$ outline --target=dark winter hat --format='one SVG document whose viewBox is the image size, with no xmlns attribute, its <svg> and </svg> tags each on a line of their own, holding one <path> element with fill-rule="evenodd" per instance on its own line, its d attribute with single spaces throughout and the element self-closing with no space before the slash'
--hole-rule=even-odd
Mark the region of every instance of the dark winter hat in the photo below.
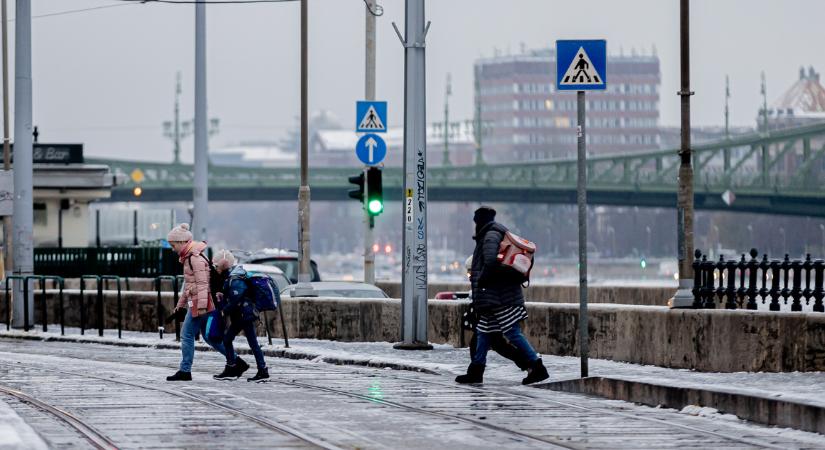
<svg viewBox="0 0 825 450">
<path fill-rule="evenodd" d="M 494 221 L 496 213 L 494 209 L 488 206 L 480 206 L 474 213 L 473 221 L 478 225 L 483 225 L 488 223 Z"/>
</svg>

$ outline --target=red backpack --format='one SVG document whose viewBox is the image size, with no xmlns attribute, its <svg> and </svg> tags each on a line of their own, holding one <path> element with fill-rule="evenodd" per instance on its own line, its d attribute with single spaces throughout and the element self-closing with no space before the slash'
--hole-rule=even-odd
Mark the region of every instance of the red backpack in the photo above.
<svg viewBox="0 0 825 450">
<path fill-rule="evenodd" d="M 517 235 L 507 230 L 502 239 L 497 257 L 502 266 L 507 267 L 520 274 L 524 282 L 529 283 L 530 273 L 534 263 L 534 256 L 536 249 L 536 244 Z"/>
</svg>

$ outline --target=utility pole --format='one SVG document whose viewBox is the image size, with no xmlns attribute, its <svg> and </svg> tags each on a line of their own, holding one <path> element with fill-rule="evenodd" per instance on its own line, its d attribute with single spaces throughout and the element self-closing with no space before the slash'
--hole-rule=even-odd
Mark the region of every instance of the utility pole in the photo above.
<svg viewBox="0 0 825 450">
<path fill-rule="evenodd" d="M 376 5 L 375 0 L 365 0 L 366 22 L 365 21 L 366 38 L 365 43 L 366 47 L 365 64 L 365 100 L 371 101 L 375 99 L 376 88 L 375 84 L 376 74 L 376 15 L 375 11 Z M 370 215 L 367 209 L 367 201 L 363 201 L 365 230 L 364 249 L 364 282 L 370 284 L 375 284 L 375 252 L 373 251 L 374 237 L 373 233 L 374 221 L 374 217 Z M 369 198 L 368 194 L 366 190 L 368 187 L 365 181 L 365 199 Z"/>
<path fill-rule="evenodd" d="M 310 284 L 311 278 L 310 272 L 311 268 L 310 241 L 310 188 L 308 182 L 308 54 L 308 0 L 301 0 L 301 124 L 301 159 L 298 215 L 299 243 L 300 258 L 299 265 L 298 285 L 296 289 L 296 296 L 311 296 L 315 294 Z"/>
<path fill-rule="evenodd" d="M 476 66 L 474 72 L 475 110 L 474 125 L 476 149 L 476 165 L 484 165 L 482 145 L 483 127 L 481 101 L 480 74 L 480 66 Z"/>
<path fill-rule="evenodd" d="M 725 106 L 724 110 L 725 122 L 725 138 L 726 140 L 730 139 L 729 126 L 729 105 L 730 93 L 729 82 L 729 78 L 726 74 L 725 91 Z M 723 168 L 726 174 L 731 168 L 731 149 L 727 147 L 723 151 Z"/>
<path fill-rule="evenodd" d="M 205 241 L 208 237 L 207 231 L 208 215 L 208 144 L 207 117 L 206 40 L 206 4 L 204 0 L 198 0 L 195 7 L 195 106 L 194 129 L 195 150 L 194 155 L 193 220 L 192 229 L 195 239 Z"/>
<path fill-rule="evenodd" d="M 725 92 L 725 107 L 724 111 L 725 117 L 725 135 L 726 139 L 730 139 L 729 126 L 729 104 L 730 96 L 729 77 L 730 76 L 726 75 Z"/>
<path fill-rule="evenodd" d="M 10 133 L 9 107 L 8 58 L 8 29 L 7 6 L 7 0 L 2 0 L 2 14 L 2 57 L 3 83 L 3 124 L 4 128 L 3 147 L 3 166 L 6 171 L 11 170 Z M 3 216 L 3 225 L 4 259 L 5 279 L 13 273 L 13 249 L 12 216 Z"/>
<path fill-rule="evenodd" d="M 181 75 L 178 71 L 176 81 L 175 100 L 173 121 L 167 121 L 163 123 L 164 129 L 164 136 L 172 140 L 174 146 L 173 150 L 174 156 L 173 164 L 181 164 L 180 156 L 181 150 L 180 142 L 191 134 L 191 121 L 180 122 L 180 109 L 179 107 L 181 92 L 182 94 Z M 213 134 L 211 129 L 208 134 Z"/>
<path fill-rule="evenodd" d="M 448 72 L 445 93 L 444 116 L 444 152 L 442 166 L 450 166 L 449 145 L 449 131 L 450 127 L 449 118 L 449 98 L 451 94 L 451 76 Z"/>
<path fill-rule="evenodd" d="M 405 33 L 403 37 L 394 23 L 394 28 L 405 49 L 404 160 L 403 251 L 402 306 L 401 329 L 402 341 L 394 346 L 399 349 L 432 349 L 427 337 L 428 319 L 427 210 L 426 131 L 426 98 L 425 45 L 429 22 L 425 27 L 425 0 L 405 0 Z"/>
<path fill-rule="evenodd" d="M 679 281 L 678 291 L 669 302 L 669 307 L 691 307 L 693 303 L 693 277 L 692 270 L 694 243 L 693 220 L 694 210 L 693 172 L 692 163 L 690 110 L 690 96 L 694 94 L 690 89 L 689 38 L 689 0 L 680 0 L 680 41 L 681 89 L 678 94 L 681 98 L 681 135 L 680 164 L 678 180 L 677 221 L 677 238 Z"/>
<path fill-rule="evenodd" d="M 15 37 L 15 120 L 14 129 L 16 157 L 14 167 L 14 211 L 13 232 L 14 252 L 14 274 L 21 276 L 33 275 L 33 178 L 32 87 L 31 0 L 16 0 Z M 29 289 L 29 298 L 23 297 L 23 283 L 15 283 L 14 298 L 25 300 L 13 303 L 13 326 L 27 328 L 33 321 L 33 298 Z"/>
<path fill-rule="evenodd" d="M 765 72 L 763 70 L 761 73 L 761 93 L 763 101 L 762 114 L 762 132 L 769 132 L 768 118 L 767 99 L 767 92 Z"/>
</svg>

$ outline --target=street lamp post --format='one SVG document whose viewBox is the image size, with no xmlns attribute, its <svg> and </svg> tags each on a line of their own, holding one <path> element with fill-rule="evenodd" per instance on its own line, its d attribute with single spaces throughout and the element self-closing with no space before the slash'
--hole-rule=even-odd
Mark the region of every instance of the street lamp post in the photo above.
<svg viewBox="0 0 825 450">
<path fill-rule="evenodd" d="M 669 302 L 669 307 L 693 307 L 693 275 L 692 271 L 694 239 L 693 223 L 694 215 L 694 202 L 692 156 L 690 134 L 691 130 L 690 119 L 690 97 L 693 93 L 690 88 L 689 13 L 689 0 L 680 0 L 680 46 L 681 88 L 678 94 L 681 98 L 681 148 L 679 152 L 680 162 L 678 181 L 677 206 L 677 242 L 679 278 L 679 287 L 673 298 Z"/>
</svg>

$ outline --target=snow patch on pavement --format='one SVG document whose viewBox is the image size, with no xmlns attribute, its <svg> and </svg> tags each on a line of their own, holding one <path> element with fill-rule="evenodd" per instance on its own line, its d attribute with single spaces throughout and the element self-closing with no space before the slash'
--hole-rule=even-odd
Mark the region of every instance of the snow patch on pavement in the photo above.
<svg viewBox="0 0 825 450">
<path fill-rule="evenodd" d="M 0 450 L 47 450 L 48 447 L 41 437 L 21 418 L 17 414 L 8 404 L 0 400 Z"/>
</svg>

